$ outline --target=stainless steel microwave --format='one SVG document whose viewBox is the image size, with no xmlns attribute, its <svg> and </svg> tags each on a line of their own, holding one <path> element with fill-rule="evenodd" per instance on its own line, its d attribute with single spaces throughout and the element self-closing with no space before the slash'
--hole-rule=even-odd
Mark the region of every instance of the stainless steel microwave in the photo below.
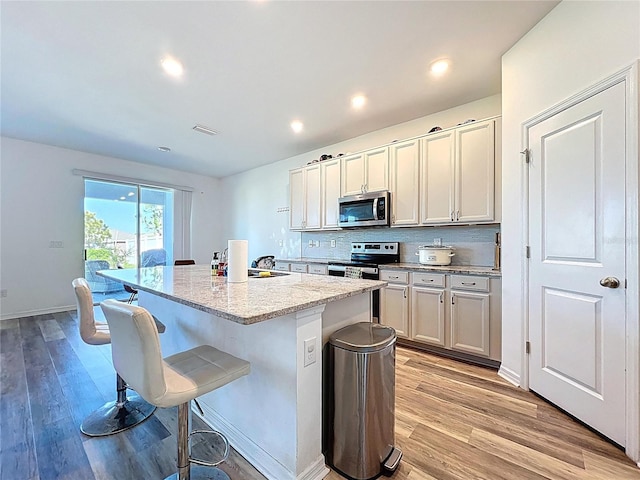
<svg viewBox="0 0 640 480">
<path fill-rule="evenodd" d="M 387 191 L 381 191 L 343 197 L 338 199 L 339 215 L 338 226 L 343 227 L 378 226 L 388 226 L 390 223 L 390 193 Z"/>
</svg>

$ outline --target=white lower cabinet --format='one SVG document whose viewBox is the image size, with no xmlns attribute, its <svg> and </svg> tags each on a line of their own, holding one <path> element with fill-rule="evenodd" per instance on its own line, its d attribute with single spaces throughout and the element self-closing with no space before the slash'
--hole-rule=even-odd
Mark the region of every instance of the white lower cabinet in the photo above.
<svg viewBox="0 0 640 480">
<path fill-rule="evenodd" d="M 385 324 L 395 329 L 397 336 L 401 338 L 408 338 L 409 326 L 409 287 L 406 285 L 398 285 L 390 283 L 387 287 L 381 290 L 380 299 L 380 313 L 381 323 Z"/>
<path fill-rule="evenodd" d="M 381 270 L 380 278 L 390 283 L 381 293 L 381 307 L 380 322 L 396 329 L 398 336 L 420 344 L 429 345 L 499 361 L 501 357 L 501 304 L 500 279 L 480 276 L 446 274 L 426 272 L 409 272 L 397 270 Z"/>
<path fill-rule="evenodd" d="M 446 345 L 445 324 L 445 291 L 442 289 L 436 289 L 420 287 L 411 287 L 412 304 L 411 313 L 411 338 L 417 341 L 420 341 L 444 347 Z"/>
</svg>

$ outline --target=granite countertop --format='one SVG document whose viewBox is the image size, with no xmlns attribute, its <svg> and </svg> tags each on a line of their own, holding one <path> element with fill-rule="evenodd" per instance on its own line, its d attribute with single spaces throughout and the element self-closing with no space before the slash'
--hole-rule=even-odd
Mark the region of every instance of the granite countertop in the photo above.
<svg viewBox="0 0 640 480">
<path fill-rule="evenodd" d="M 297 258 L 276 258 L 275 260 L 276 262 L 295 263 L 308 263 L 323 264 L 327 264 L 332 261 L 346 261 L 341 259 L 329 258 L 320 258 L 302 257 Z"/>
<path fill-rule="evenodd" d="M 386 282 L 374 280 L 355 279 L 318 275 L 293 273 L 263 278 L 250 278 L 245 283 L 227 283 L 227 277 L 212 277 L 209 265 L 194 265 L 174 267 L 155 267 L 135 269 L 101 270 L 97 273 L 104 277 L 121 282 L 135 288 L 241 324 L 253 324 L 351 296 L 376 290 L 386 286 Z"/>
<path fill-rule="evenodd" d="M 380 265 L 380 269 L 388 270 L 391 269 L 398 269 L 419 272 L 435 272 L 453 274 L 458 274 L 481 275 L 495 277 L 501 277 L 501 270 L 495 270 L 491 267 L 485 266 L 449 265 L 447 266 L 434 266 L 411 263 L 396 263 L 394 264 L 390 264 Z"/>
</svg>

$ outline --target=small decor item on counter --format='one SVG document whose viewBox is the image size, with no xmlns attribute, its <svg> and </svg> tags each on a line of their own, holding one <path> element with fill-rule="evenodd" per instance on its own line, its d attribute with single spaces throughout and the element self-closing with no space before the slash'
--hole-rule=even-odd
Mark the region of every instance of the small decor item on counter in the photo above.
<svg viewBox="0 0 640 480">
<path fill-rule="evenodd" d="M 223 249 L 225 250 L 221 253 L 220 258 L 217 275 L 220 276 L 224 276 L 226 271 L 227 265 L 228 253 L 228 249 Z"/>
<path fill-rule="evenodd" d="M 419 256 L 419 263 L 424 265 L 441 266 L 451 265 L 451 257 L 456 256 L 453 252 L 453 247 L 449 246 L 420 246 L 415 254 Z"/>
<path fill-rule="evenodd" d="M 218 259 L 219 252 L 214 252 L 212 257 L 211 264 L 212 276 L 216 276 L 218 275 L 219 263 L 219 257 Z"/>
<path fill-rule="evenodd" d="M 228 240 L 228 275 L 228 283 L 240 283 L 248 281 L 248 240 Z"/>
<path fill-rule="evenodd" d="M 428 133 L 432 133 L 437 131 L 441 131 L 442 129 L 442 128 L 438 126 L 434 126 L 434 127 L 430 129 Z"/>
<path fill-rule="evenodd" d="M 257 268 L 270 270 L 275 267 L 275 258 L 272 254 L 267 256 L 262 256 L 252 262 L 251 267 L 253 268 Z"/>
</svg>

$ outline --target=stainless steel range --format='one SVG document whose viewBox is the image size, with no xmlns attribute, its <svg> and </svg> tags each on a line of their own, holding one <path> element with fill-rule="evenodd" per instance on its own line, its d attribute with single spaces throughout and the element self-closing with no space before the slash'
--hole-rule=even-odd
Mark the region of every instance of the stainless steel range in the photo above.
<svg viewBox="0 0 640 480">
<path fill-rule="evenodd" d="M 394 263 L 399 263 L 400 259 L 399 246 L 399 242 L 352 242 L 351 247 L 351 257 L 350 261 L 338 262 L 329 262 L 328 267 L 328 274 L 334 276 L 345 276 L 346 267 L 359 267 L 362 273 L 362 278 L 379 280 L 379 265 Z M 377 321 L 379 317 L 379 290 L 375 290 L 372 296 L 373 300 L 372 309 L 374 321 Z"/>
</svg>

